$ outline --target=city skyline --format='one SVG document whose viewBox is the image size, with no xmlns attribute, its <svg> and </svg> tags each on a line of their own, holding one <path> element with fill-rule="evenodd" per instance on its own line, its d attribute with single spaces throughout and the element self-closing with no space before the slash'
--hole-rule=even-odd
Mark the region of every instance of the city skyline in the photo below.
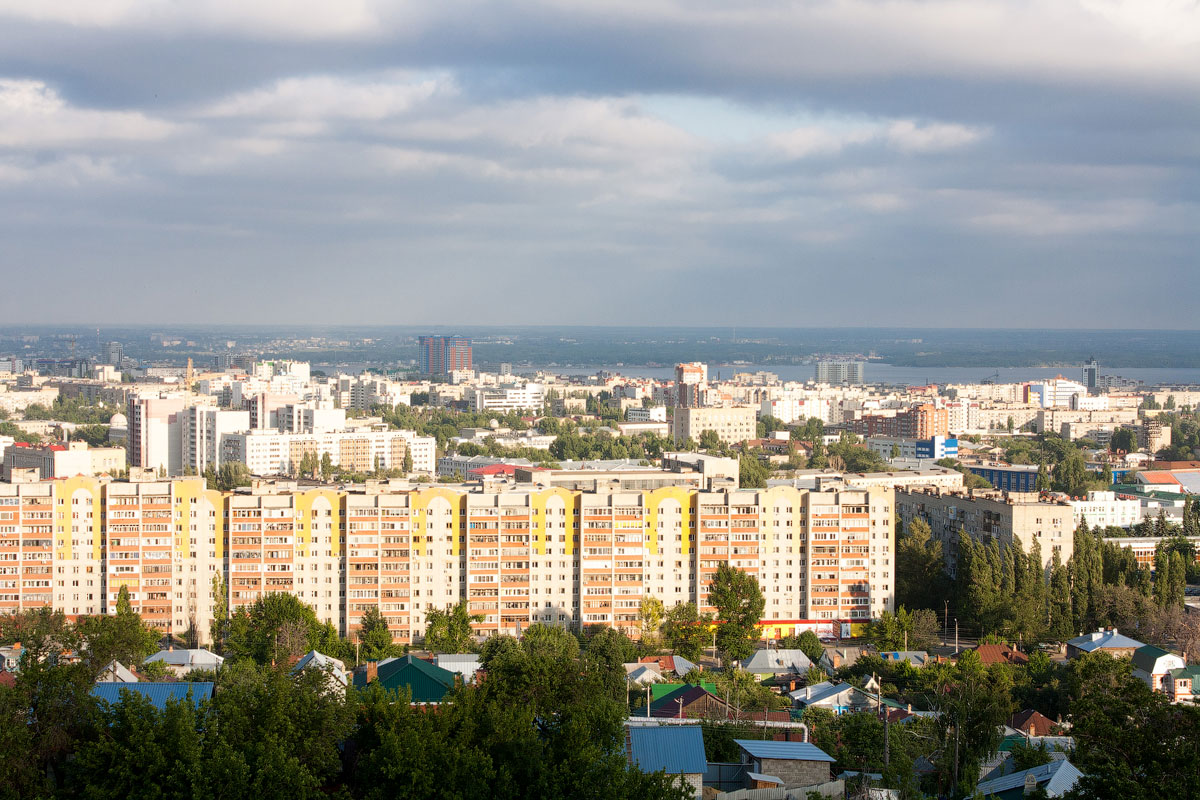
<svg viewBox="0 0 1200 800">
<path fill-rule="evenodd" d="M 1198 294 L 1195 107 L 1197 16 L 1170 2 L 943 3 L 701 4 L 391 4 L 364 2 L 336 6 L 215 3 L 167 10 L 122 3 L 0 4 L 4 46 L 0 53 L 0 185 L 7 289 L 0 311 L 8 323 L 124 317 L 149 324 L 202 322 L 480 324 L 512 323 L 515 313 L 547 323 L 709 323 L 713 325 L 906 325 L 919 315 L 940 326 L 1182 328 L 1194 325 L 1184 308 L 1132 287 L 1144 279 L 1184 297 Z"/>
</svg>

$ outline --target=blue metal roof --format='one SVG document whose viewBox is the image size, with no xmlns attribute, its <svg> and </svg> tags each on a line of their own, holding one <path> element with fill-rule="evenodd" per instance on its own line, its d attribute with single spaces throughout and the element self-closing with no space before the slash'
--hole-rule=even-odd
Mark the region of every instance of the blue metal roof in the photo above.
<svg viewBox="0 0 1200 800">
<path fill-rule="evenodd" d="M 1082 773 L 1067 760 L 1060 760 L 977 784 L 976 794 L 987 796 L 1023 787 L 1027 775 L 1032 774 L 1039 785 L 1045 789 L 1048 796 L 1052 798 L 1059 797 L 1072 789 Z"/>
<path fill-rule="evenodd" d="M 132 683 L 118 682 L 109 682 L 96 685 L 91 692 L 93 696 L 110 703 L 121 703 L 121 689 L 143 695 L 154 706 L 159 709 L 164 709 L 169 700 L 186 701 L 190 690 L 194 706 L 212 697 L 214 684 L 210 682 L 179 682 L 163 683 L 141 682 Z"/>
<path fill-rule="evenodd" d="M 628 731 L 630 743 L 630 759 L 642 772 L 654 772 L 662 770 L 669 774 L 704 774 L 707 768 L 702 731 L 698 725 L 673 725 L 657 727 L 631 727 Z"/>
<path fill-rule="evenodd" d="M 834 758 L 810 743 L 761 740 L 747 740 L 737 739 L 733 741 L 755 758 L 770 759 L 835 762 Z"/>
</svg>

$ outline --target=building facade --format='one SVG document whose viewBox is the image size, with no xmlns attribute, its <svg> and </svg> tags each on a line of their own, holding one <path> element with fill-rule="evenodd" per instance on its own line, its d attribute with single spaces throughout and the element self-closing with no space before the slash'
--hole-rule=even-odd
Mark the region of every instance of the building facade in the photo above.
<svg viewBox="0 0 1200 800">
<path fill-rule="evenodd" d="M 757 418 L 756 409 L 749 407 L 730 407 L 692 408 L 675 408 L 672 423 L 673 437 L 678 444 L 690 438 L 698 442 L 704 431 L 714 431 L 723 443 L 736 444 L 755 437 L 757 433 Z"/>
<path fill-rule="evenodd" d="M 726 562 L 756 577 L 767 601 L 762 624 L 786 631 L 807 620 L 864 622 L 894 608 L 894 495 L 890 488 L 812 492 L 787 488 L 711 492 L 679 486 L 643 491 L 577 491 L 528 487 L 494 493 L 437 487 L 401 490 L 374 483 L 354 492 L 328 487 L 301 489 L 295 483 L 263 484 L 230 494 L 207 490 L 200 478 L 129 483 L 73 478 L 27 484 L 0 484 L 0 613 L 40 607 L 58 608 L 69 616 L 114 612 L 120 587 L 127 587 L 133 607 L 152 624 L 178 634 L 192 627 L 206 641 L 218 590 L 233 611 L 275 591 L 295 594 L 344 635 L 353 635 L 366 608 L 379 607 L 397 641 L 410 642 L 424 635 L 428 613 L 465 600 L 482 621 L 475 625 L 477 634 L 516 633 L 535 622 L 575 628 L 599 623 L 638 636 L 640 603 L 650 595 L 669 605 L 694 601 L 702 612 L 714 611 L 707 592 L 718 565 Z"/>
<path fill-rule="evenodd" d="M 865 363 L 861 361 L 837 360 L 825 360 L 816 362 L 815 369 L 815 379 L 817 383 L 833 385 L 852 384 L 864 384 Z"/>
<path fill-rule="evenodd" d="M 469 372 L 473 370 L 471 341 L 468 337 L 454 336 L 420 336 L 418 341 L 419 351 L 419 369 L 422 374 L 438 376 L 451 374 L 455 372 Z"/>
</svg>

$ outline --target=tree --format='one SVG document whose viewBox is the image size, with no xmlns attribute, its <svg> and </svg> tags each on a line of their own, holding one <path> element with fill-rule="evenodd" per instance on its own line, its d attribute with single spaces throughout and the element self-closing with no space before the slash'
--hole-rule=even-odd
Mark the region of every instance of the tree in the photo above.
<svg viewBox="0 0 1200 800">
<path fill-rule="evenodd" d="M 298 471 L 301 476 L 314 477 L 320 467 L 320 463 L 315 451 L 310 450 L 303 453 L 299 463 Z"/>
<path fill-rule="evenodd" d="M 1134 452 L 1138 449 L 1136 434 L 1133 429 L 1121 427 L 1113 432 L 1109 443 L 1109 451 L 1116 453 L 1121 452 L 1130 453 Z"/>
<path fill-rule="evenodd" d="M 936 608 L 948 592 L 948 581 L 945 575 L 942 542 L 932 539 L 930 526 L 923 519 L 915 518 L 907 527 L 903 535 L 898 537 L 896 548 L 896 602 L 911 608 Z"/>
<path fill-rule="evenodd" d="M 470 613 L 467 601 L 463 600 L 447 609 L 430 609 L 426 616 L 427 620 L 425 639 L 425 647 L 432 651 L 446 653 L 463 653 L 472 652 L 474 645 L 472 623 L 483 622 L 483 616 Z"/>
<path fill-rule="evenodd" d="M 157 651 L 161 632 L 144 623 L 139 615 L 132 610 L 127 588 L 122 585 L 118 598 L 116 615 L 83 616 L 77 620 L 76 625 L 86 665 L 96 675 L 114 659 L 127 666 L 138 666 L 149 655 Z"/>
<path fill-rule="evenodd" d="M 227 461 L 221 464 L 220 468 L 214 470 L 210 464 L 205 473 L 207 488 L 223 491 L 231 491 L 237 487 L 251 485 L 251 475 L 248 468 L 244 463 Z"/>
<path fill-rule="evenodd" d="M 824 647 L 816 633 L 811 630 L 805 630 L 800 634 L 797 646 L 813 664 L 817 664 L 824 654 Z"/>
<path fill-rule="evenodd" d="M 320 471 L 324 480 L 328 481 L 331 477 L 334 471 L 334 466 L 330 454 L 326 452 L 322 454 L 320 461 Z"/>
<path fill-rule="evenodd" d="M 717 432 L 713 430 L 703 430 L 700 435 L 699 444 L 700 448 L 706 450 L 720 450 L 724 447 Z"/>
<path fill-rule="evenodd" d="M 218 572 L 213 575 L 211 593 L 213 601 L 213 617 L 210 629 L 210 635 L 211 643 L 218 653 L 223 653 L 228 629 L 229 616 L 227 587 L 222 574 Z"/>
<path fill-rule="evenodd" d="M 397 649 L 393 642 L 393 637 L 386 621 L 377 606 L 371 606 L 363 613 L 358 633 L 359 651 L 361 661 L 378 661 L 396 654 Z"/>
<path fill-rule="evenodd" d="M 639 607 L 639 618 L 641 625 L 643 641 L 656 639 L 663 624 L 665 611 L 663 602 L 656 597 L 648 595 L 641 600 Z"/>
<path fill-rule="evenodd" d="M 667 613 L 663 628 L 665 641 L 674 653 L 690 661 L 695 661 L 700 658 L 711 639 L 709 628 L 712 621 L 711 615 L 698 615 L 696 604 L 690 602 L 676 604 Z"/>
<path fill-rule="evenodd" d="M 770 468 L 754 455 L 747 453 L 742 453 L 739 458 L 739 479 L 741 488 L 766 488 L 766 482 L 770 475 Z"/>
<path fill-rule="evenodd" d="M 718 618 L 716 639 L 718 648 L 727 659 L 743 660 L 752 654 L 758 637 L 757 627 L 765 606 L 765 600 L 755 578 L 751 575 L 733 567 L 727 562 L 720 562 L 709 589 L 709 602 L 717 611 Z"/>
<path fill-rule="evenodd" d="M 932 610 L 922 609 L 912 612 L 901 606 L 894 615 L 885 610 L 878 619 L 871 623 L 866 634 L 867 638 L 873 642 L 879 651 L 925 650 L 936 644 L 938 627 L 937 616 Z"/>
<path fill-rule="evenodd" d="M 402 469 L 405 475 L 410 474 L 413 470 L 413 458 L 410 450 L 406 449 L 402 465 Z"/>
<path fill-rule="evenodd" d="M 320 623 L 313 609 L 294 595 L 282 593 L 272 593 L 264 596 L 248 607 L 243 607 L 230 620 L 226 648 L 227 655 L 235 660 L 242 659 L 252 660 L 260 664 L 284 663 L 313 649 L 335 656 L 341 652 L 341 645 L 331 628 Z"/>
</svg>

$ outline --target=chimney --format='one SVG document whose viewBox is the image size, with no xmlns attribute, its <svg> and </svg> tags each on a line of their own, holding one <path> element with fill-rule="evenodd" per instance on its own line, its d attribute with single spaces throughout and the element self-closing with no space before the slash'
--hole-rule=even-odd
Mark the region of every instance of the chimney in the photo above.
<svg viewBox="0 0 1200 800">
<path fill-rule="evenodd" d="M 378 661 L 372 661 L 367 663 L 367 684 L 378 679 Z"/>
<path fill-rule="evenodd" d="M 173 652 L 173 644 L 169 644 L 167 650 L 168 648 L 168 652 Z"/>
<path fill-rule="evenodd" d="M 22 643 L 19 641 L 17 641 L 13 643 L 12 648 L 15 650 L 21 650 L 22 648 Z"/>
</svg>

